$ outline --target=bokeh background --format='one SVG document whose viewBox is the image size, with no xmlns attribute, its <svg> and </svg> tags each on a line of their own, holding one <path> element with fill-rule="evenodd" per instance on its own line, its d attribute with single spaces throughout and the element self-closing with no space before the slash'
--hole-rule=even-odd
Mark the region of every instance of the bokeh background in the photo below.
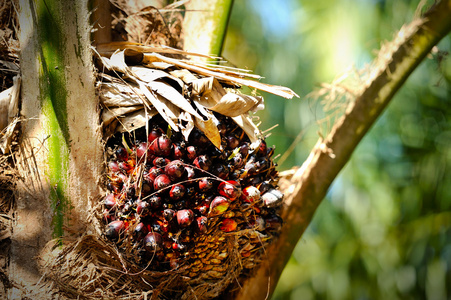
<svg viewBox="0 0 451 300">
<path fill-rule="evenodd" d="M 273 299 L 451 299 L 451 59 L 445 59 L 451 48 L 451 37 L 447 36 L 411 76 L 359 146 L 351 159 L 334 183 L 304 236 L 298 243 L 277 287 Z M 261 81 L 291 87 L 302 99 L 287 100 L 264 93 L 266 110 L 258 114 L 264 130 L 280 124 L 269 132 L 268 144 L 277 145 L 276 154 L 280 154 L 280 171 L 303 163 L 321 132 L 331 127 L 324 120 L 321 104 L 307 94 L 319 88 L 322 82 L 331 82 L 346 71 L 361 68 L 371 62 L 383 41 L 391 40 L 395 32 L 415 15 L 418 1 L 381 0 L 235 0 L 226 38 L 223 56 L 236 66 L 248 68 L 266 78 Z M 290 146 L 294 141 L 296 146 L 290 151 Z"/>
</svg>

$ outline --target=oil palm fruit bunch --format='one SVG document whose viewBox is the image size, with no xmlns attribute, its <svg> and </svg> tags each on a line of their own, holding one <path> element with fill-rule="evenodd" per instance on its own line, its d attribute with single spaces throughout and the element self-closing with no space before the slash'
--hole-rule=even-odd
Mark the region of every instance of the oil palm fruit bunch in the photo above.
<svg viewBox="0 0 451 300">
<path fill-rule="evenodd" d="M 144 127 L 132 133 L 111 139 L 109 145 L 107 192 L 103 200 L 104 235 L 127 254 L 129 259 L 146 268 L 158 271 L 165 271 L 189 265 L 188 276 L 197 276 L 201 272 L 208 277 L 220 277 L 225 270 L 221 270 L 229 255 L 228 238 L 235 236 L 244 267 L 250 269 L 254 267 L 261 256 L 264 247 L 280 230 L 282 221 L 278 214 L 283 195 L 277 188 L 278 174 L 272 161 L 273 148 L 268 148 L 263 139 L 252 144 L 244 132 L 231 118 L 216 114 L 221 140 L 221 151 L 198 129 L 194 129 L 186 140 L 182 134 L 171 129 L 161 117 L 156 116 L 150 120 L 147 132 Z"/>
<path fill-rule="evenodd" d="M 238 89 L 244 85 L 288 98 L 296 95 L 292 90 L 283 87 L 268 85 L 247 78 L 260 77 L 227 68 L 206 66 L 192 61 L 188 64 L 182 59 L 171 58 L 154 52 L 149 53 L 135 45 L 127 45 L 134 48 L 111 52 L 107 49 L 101 53 L 99 70 L 106 70 L 98 76 L 97 88 L 102 107 L 102 120 L 106 145 L 106 159 L 105 194 L 100 204 L 103 235 L 111 245 L 116 247 L 123 260 L 148 283 L 157 286 L 166 282 L 161 289 L 168 299 L 210 299 L 216 297 L 237 279 L 243 278 L 265 258 L 264 249 L 278 234 L 283 224 L 279 215 L 283 194 L 277 189 L 278 175 L 272 160 L 273 148 L 269 148 L 249 113 L 263 108 L 263 97 L 240 94 Z M 137 281 L 135 290 L 143 289 Z"/>
</svg>

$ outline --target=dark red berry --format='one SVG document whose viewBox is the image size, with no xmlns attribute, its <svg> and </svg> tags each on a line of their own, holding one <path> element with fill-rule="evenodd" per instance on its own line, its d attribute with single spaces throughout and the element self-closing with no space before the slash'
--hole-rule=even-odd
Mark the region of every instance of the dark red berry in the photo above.
<svg viewBox="0 0 451 300">
<path fill-rule="evenodd" d="M 207 155 L 201 155 L 197 157 L 196 157 L 194 161 L 193 160 L 194 165 L 200 169 L 205 171 L 209 171 L 211 167 L 212 163 L 210 159 Z"/>
<path fill-rule="evenodd" d="M 162 174 L 155 178 L 154 183 L 154 190 L 157 191 L 164 188 L 168 187 L 171 183 L 171 181 L 169 178 L 166 174 Z"/>
<path fill-rule="evenodd" d="M 213 165 L 211 172 L 215 175 L 224 180 L 228 178 L 229 172 L 229 171 L 228 167 L 223 164 L 217 164 Z"/>
<path fill-rule="evenodd" d="M 108 194 L 104 199 L 104 204 L 107 209 L 112 209 L 115 205 L 116 207 L 116 199 L 114 195 L 112 194 Z"/>
<path fill-rule="evenodd" d="M 203 178 L 201 178 L 198 183 L 199 190 L 202 192 L 205 192 L 209 190 L 214 186 L 214 182 L 211 178 L 205 177 Z"/>
<path fill-rule="evenodd" d="M 145 156 L 148 150 L 148 143 L 144 142 L 141 142 L 136 148 L 136 155 L 138 159 L 139 159 L 144 156 Z"/>
<path fill-rule="evenodd" d="M 183 158 L 185 154 L 185 149 L 179 144 L 173 144 L 173 153 L 172 158 L 176 160 L 179 160 Z"/>
<path fill-rule="evenodd" d="M 165 209 L 163 212 L 163 216 L 165 220 L 169 222 L 170 221 L 172 220 L 175 214 L 175 211 L 171 209 Z"/>
<path fill-rule="evenodd" d="M 196 223 L 198 232 L 203 233 L 207 233 L 207 225 L 208 221 L 207 217 L 203 216 L 201 216 L 196 218 Z"/>
<path fill-rule="evenodd" d="M 148 231 L 148 230 L 144 223 L 140 222 L 135 228 L 134 233 L 135 239 L 139 241 L 141 240 L 147 235 Z"/>
<path fill-rule="evenodd" d="M 111 172 L 118 172 L 120 169 L 117 162 L 115 161 L 111 161 L 108 163 L 108 167 L 110 171 Z"/>
<path fill-rule="evenodd" d="M 190 161 L 193 161 L 197 156 L 197 147 L 193 146 L 188 146 L 186 150 L 187 150 L 187 156 Z"/>
<path fill-rule="evenodd" d="M 178 210 L 177 213 L 177 221 L 180 227 L 187 227 L 192 223 L 194 216 L 194 214 L 192 210 L 188 209 L 184 209 L 182 210 Z"/>
<path fill-rule="evenodd" d="M 229 180 L 230 181 L 225 181 L 220 183 L 218 187 L 218 191 L 222 196 L 226 197 L 232 201 L 240 197 L 241 193 L 241 187 L 239 183 L 237 181 Z"/>
<path fill-rule="evenodd" d="M 186 189 L 183 184 L 177 184 L 173 186 L 172 186 L 169 192 L 169 195 L 172 200 L 177 201 L 179 200 L 185 195 Z"/>
<path fill-rule="evenodd" d="M 210 214 L 215 215 L 224 213 L 228 208 L 230 206 L 230 202 L 227 198 L 220 196 L 216 196 L 210 204 Z"/>
<path fill-rule="evenodd" d="M 157 157 L 152 161 L 154 162 L 152 162 L 155 167 L 162 168 L 165 166 L 169 163 L 170 163 L 170 160 L 162 157 Z"/>
<path fill-rule="evenodd" d="M 146 201 L 140 201 L 137 203 L 136 210 L 137 214 L 141 216 L 145 216 L 149 213 L 150 207 L 149 203 Z"/>
<path fill-rule="evenodd" d="M 150 205 L 150 208 L 153 210 L 155 210 L 161 207 L 163 201 L 161 197 L 156 195 L 153 195 L 147 200 Z"/>
<path fill-rule="evenodd" d="M 128 153 L 126 149 L 122 147 L 118 147 L 120 148 L 117 148 L 115 152 L 116 154 L 116 158 L 120 161 L 126 161 L 128 158 Z"/>
<path fill-rule="evenodd" d="M 193 168 L 189 166 L 185 166 L 185 180 L 191 180 L 195 178 L 195 172 Z"/>
<path fill-rule="evenodd" d="M 150 144 L 156 139 L 162 135 L 164 133 L 162 129 L 158 127 L 159 128 L 153 128 L 149 134 L 148 137 L 148 143 Z"/>
<path fill-rule="evenodd" d="M 165 135 L 162 135 L 153 141 L 149 149 L 150 153 L 155 155 L 158 156 L 168 157 L 171 153 L 172 149 L 172 142 L 170 138 Z"/>
<path fill-rule="evenodd" d="M 165 168 L 165 174 L 167 174 L 171 179 L 175 180 L 179 179 L 183 176 L 185 171 L 185 167 L 183 163 L 179 160 L 177 160 L 170 162 Z"/>
<path fill-rule="evenodd" d="M 119 162 L 118 167 L 119 165 L 119 168 L 127 173 L 129 173 L 133 170 L 133 166 L 128 162 L 121 161 L 123 162 Z"/>
<path fill-rule="evenodd" d="M 234 169 L 238 169 L 242 167 L 244 163 L 244 161 L 241 154 L 239 153 L 237 153 L 231 158 L 230 163 L 233 167 Z"/>
<path fill-rule="evenodd" d="M 239 141 L 240 143 L 239 139 L 232 135 L 231 136 L 227 136 L 226 138 L 227 142 L 227 148 L 229 149 L 233 149 L 239 146 Z"/>
<path fill-rule="evenodd" d="M 161 250 L 163 250 L 163 240 L 162 236 L 158 233 L 154 232 L 149 232 L 145 237 L 143 241 L 145 249 L 150 253 L 157 252 Z"/>
<path fill-rule="evenodd" d="M 209 143 L 209 139 L 199 130 L 200 129 L 194 128 L 190 135 L 189 139 L 191 140 L 194 145 L 201 147 L 205 147 Z"/>
<path fill-rule="evenodd" d="M 112 240 L 114 240 L 118 238 L 125 228 L 125 225 L 123 221 L 117 220 L 119 221 L 113 221 L 107 225 L 107 227 L 105 233 L 106 237 Z"/>
</svg>

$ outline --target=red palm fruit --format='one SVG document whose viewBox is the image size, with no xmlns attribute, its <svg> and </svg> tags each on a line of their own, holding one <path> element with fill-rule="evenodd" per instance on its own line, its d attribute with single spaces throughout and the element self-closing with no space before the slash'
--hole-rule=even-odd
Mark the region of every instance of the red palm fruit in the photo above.
<svg viewBox="0 0 451 300">
<path fill-rule="evenodd" d="M 128 154 L 126 149 L 122 147 L 118 147 L 115 152 L 116 156 L 116 158 L 120 161 L 126 161 L 128 158 Z"/>
<path fill-rule="evenodd" d="M 148 137 L 148 143 L 150 144 L 156 139 L 162 135 L 164 133 L 162 129 L 158 127 L 159 128 L 153 128 L 149 134 Z"/>
<path fill-rule="evenodd" d="M 183 146 L 180 144 L 173 144 L 173 151 L 172 158 L 175 160 L 179 160 L 183 158 L 185 154 L 185 150 Z"/>
<path fill-rule="evenodd" d="M 163 240 L 162 236 L 158 233 L 154 232 L 150 232 L 145 236 L 143 240 L 144 246 L 147 251 L 151 253 L 157 252 L 163 250 Z"/>
<path fill-rule="evenodd" d="M 192 210 L 188 209 L 181 209 L 183 210 L 178 210 L 176 214 L 177 218 L 177 221 L 180 227 L 188 227 L 192 222 L 194 218 L 194 214 Z"/>
<path fill-rule="evenodd" d="M 162 198 L 156 195 L 153 195 L 147 200 L 150 205 L 150 208 L 153 210 L 155 210 L 161 207 L 163 202 Z"/>
<path fill-rule="evenodd" d="M 165 209 L 163 212 L 163 216 L 165 220 L 169 222 L 170 221 L 172 220 L 175 214 L 175 211 L 171 209 Z"/>
<path fill-rule="evenodd" d="M 113 221 L 108 224 L 106 229 L 105 234 L 107 238 L 113 240 L 118 238 L 125 228 L 125 225 L 123 221 L 117 220 L 118 221 Z"/>
<path fill-rule="evenodd" d="M 250 143 L 247 142 L 243 143 L 240 147 L 240 153 L 244 159 L 245 158 L 248 156 L 249 150 L 249 144 Z"/>
<path fill-rule="evenodd" d="M 231 232 L 236 230 L 237 226 L 237 222 L 234 220 L 229 218 L 225 218 L 222 222 L 220 228 L 222 231 L 227 232 Z"/>
<path fill-rule="evenodd" d="M 115 205 L 116 207 L 116 200 L 114 195 L 112 194 L 108 194 L 104 199 L 104 204 L 107 209 L 112 209 Z"/>
<path fill-rule="evenodd" d="M 209 143 L 209 139 L 199 130 L 200 129 L 194 128 L 189 137 L 189 140 L 192 141 L 192 145 L 193 144 L 200 147 L 205 147 Z"/>
<path fill-rule="evenodd" d="M 143 181 L 142 185 L 141 190 L 142 195 L 147 195 L 151 193 L 152 191 L 152 189 L 153 183 L 150 183 L 146 181 Z"/>
<path fill-rule="evenodd" d="M 207 215 L 209 210 L 210 206 L 211 203 L 207 201 L 203 201 L 201 204 L 196 207 L 196 208 L 199 212 L 200 214 L 204 216 Z"/>
<path fill-rule="evenodd" d="M 170 138 L 166 135 L 162 135 L 153 141 L 149 148 L 150 153 L 155 155 L 158 156 L 168 157 L 171 153 L 172 149 L 172 142 Z"/>
<path fill-rule="evenodd" d="M 181 251 L 185 250 L 186 246 L 181 243 L 177 241 L 175 242 L 173 242 L 172 247 L 173 250 L 181 252 Z"/>
<path fill-rule="evenodd" d="M 267 146 L 265 141 L 264 140 L 260 140 L 260 142 L 259 146 L 256 150 L 256 154 L 259 156 L 261 156 L 266 155 L 267 151 Z"/>
<path fill-rule="evenodd" d="M 265 206 L 268 207 L 276 207 L 282 202 L 283 198 L 283 193 L 276 189 L 271 189 L 264 193 L 261 197 Z"/>
<path fill-rule="evenodd" d="M 200 169 L 205 171 L 209 171 L 211 167 L 212 163 L 210 159 L 207 155 L 201 155 L 197 157 L 196 157 L 194 161 L 193 162 L 194 165 Z"/>
<path fill-rule="evenodd" d="M 118 163 L 119 168 L 124 171 L 128 174 L 129 173 L 133 170 L 133 166 L 127 161 L 128 162 L 122 161 Z"/>
<path fill-rule="evenodd" d="M 136 148 L 136 157 L 139 159 L 144 156 L 145 156 L 148 150 L 148 143 L 145 142 L 141 142 Z"/>
<path fill-rule="evenodd" d="M 222 196 L 226 197 L 232 201 L 240 197 L 241 193 L 241 187 L 239 183 L 236 181 L 230 180 L 228 181 L 224 181 L 220 183 L 218 187 L 218 191 Z"/>
<path fill-rule="evenodd" d="M 162 174 L 163 174 L 163 170 L 161 168 L 153 167 L 148 171 L 146 173 L 145 171 L 143 175 L 146 180 L 150 183 L 150 182 L 154 182 L 155 178 Z"/>
<path fill-rule="evenodd" d="M 199 190 L 202 192 L 205 192 L 209 190 L 214 186 L 214 181 L 210 178 L 204 177 L 200 179 L 198 183 Z"/>
<path fill-rule="evenodd" d="M 203 234 L 207 233 L 207 225 L 208 221 L 207 217 L 203 216 L 201 216 L 196 218 L 197 231 Z"/>
<path fill-rule="evenodd" d="M 148 231 L 147 227 L 144 223 L 140 222 L 135 228 L 133 233 L 135 237 L 136 240 L 139 241 L 141 240 L 147 235 Z"/>
<path fill-rule="evenodd" d="M 224 180 L 228 178 L 229 172 L 229 171 L 228 167 L 223 164 L 214 164 L 211 171 L 212 173 L 213 174 Z"/>
<path fill-rule="evenodd" d="M 188 159 L 191 161 L 193 161 L 197 156 L 197 147 L 191 145 L 186 148 L 187 154 Z"/>
<path fill-rule="evenodd" d="M 242 167 L 244 163 L 243 157 L 242 157 L 241 153 L 237 153 L 231 158 L 230 163 L 233 167 L 234 169 L 238 169 Z"/>
<path fill-rule="evenodd" d="M 155 167 L 162 168 L 168 164 L 169 162 L 170 164 L 170 160 L 166 158 L 161 157 L 157 157 L 155 158 L 154 158 L 152 162 Z"/>
<path fill-rule="evenodd" d="M 179 160 L 175 160 L 166 165 L 165 170 L 164 168 L 166 175 L 168 175 L 171 179 L 175 180 L 179 179 L 183 176 L 185 171 L 185 167 L 183 163 Z"/>
<path fill-rule="evenodd" d="M 149 213 L 150 207 L 149 203 L 146 201 L 140 201 L 137 203 L 136 210 L 137 214 L 141 216 L 145 216 Z"/>
<path fill-rule="evenodd" d="M 111 161 L 109 162 L 108 163 L 108 167 L 111 173 L 112 172 L 118 172 L 120 169 L 118 165 L 117 161 Z"/>
<path fill-rule="evenodd" d="M 227 148 L 230 149 L 234 149 L 239 146 L 239 139 L 232 135 L 226 137 L 227 144 Z"/>
<path fill-rule="evenodd" d="M 267 216 L 265 220 L 265 226 L 266 230 L 271 231 L 279 232 L 282 226 L 283 221 L 282 220 L 279 216 L 275 214 L 270 214 L 272 215 Z"/>
<path fill-rule="evenodd" d="M 184 180 L 190 180 L 194 179 L 196 175 L 194 170 L 193 168 L 189 166 L 185 166 L 185 175 Z"/>
<path fill-rule="evenodd" d="M 252 186 L 248 186 L 244 189 L 240 198 L 241 199 L 244 201 L 252 203 L 253 202 L 255 202 L 259 200 L 261 196 L 260 190 L 254 186 L 250 185 Z"/>
<path fill-rule="evenodd" d="M 169 192 L 169 196 L 172 200 L 177 201 L 181 199 L 185 195 L 186 189 L 183 184 L 177 184 L 173 186 L 172 186 Z"/>
<path fill-rule="evenodd" d="M 215 215 L 224 213 L 228 208 L 230 206 L 230 202 L 227 198 L 220 196 L 216 196 L 212 201 L 210 204 L 210 214 Z"/>
<path fill-rule="evenodd" d="M 154 190 L 157 191 L 164 188 L 168 187 L 171 183 L 171 181 L 169 178 L 166 174 L 162 174 L 155 178 L 154 183 Z"/>
</svg>

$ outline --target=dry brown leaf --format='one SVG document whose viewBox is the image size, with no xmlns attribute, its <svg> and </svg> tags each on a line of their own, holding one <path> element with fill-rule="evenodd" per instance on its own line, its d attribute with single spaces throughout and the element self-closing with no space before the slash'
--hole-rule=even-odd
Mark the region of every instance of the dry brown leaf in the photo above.
<svg viewBox="0 0 451 300">
<path fill-rule="evenodd" d="M 221 98 L 221 100 L 212 107 L 208 107 L 209 109 L 224 115 L 231 117 L 235 117 L 246 113 L 251 110 L 254 111 L 258 108 L 262 109 L 263 98 L 258 96 L 256 97 L 244 95 L 241 95 L 229 92 Z"/>
<path fill-rule="evenodd" d="M 137 86 L 133 84 L 113 83 L 103 82 L 98 85 L 99 92 L 99 96 L 101 103 L 108 107 L 123 106 L 130 106 L 143 105 L 142 97 L 144 96 L 137 87 Z"/>
<path fill-rule="evenodd" d="M 154 116 L 159 113 L 155 110 L 155 109 L 149 112 L 148 110 L 146 113 L 146 110 L 142 109 L 125 117 L 120 119 L 119 125 L 116 130 L 119 132 L 129 132 L 136 129 L 146 126 L 148 120 Z"/>
<path fill-rule="evenodd" d="M 204 94 L 209 93 L 212 91 L 214 83 L 214 77 L 205 77 L 207 78 L 203 78 L 197 79 L 191 82 L 192 86 L 192 90 L 194 95 L 200 95 Z"/>
<path fill-rule="evenodd" d="M 138 80 L 138 84 L 140 88 L 140 89 L 146 97 L 144 98 L 150 102 L 149 104 L 153 105 L 167 123 L 176 131 L 178 131 L 178 127 L 174 122 L 173 120 L 176 120 L 179 113 L 177 115 L 173 113 L 173 111 L 166 105 L 166 101 L 162 101 L 155 95 L 150 90 L 148 86 L 143 82 Z"/>
<path fill-rule="evenodd" d="M 237 125 L 241 127 L 248 136 L 250 140 L 252 143 L 257 142 L 261 134 L 259 130 L 255 124 L 251 121 L 249 117 L 245 115 L 240 115 L 242 116 L 232 117 L 232 118 Z"/>
<path fill-rule="evenodd" d="M 142 104 L 138 106 L 128 106 L 109 108 L 105 109 L 102 114 L 102 121 L 104 126 L 108 125 L 116 119 L 119 118 L 123 118 L 132 113 L 138 110 L 144 110 L 144 108 Z"/>
<path fill-rule="evenodd" d="M 185 85 L 182 80 L 174 76 L 173 76 L 166 72 L 161 70 L 148 68 L 144 67 L 138 67 L 134 66 L 129 68 L 133 75 L 134 75 L 139 79 L 144 82 L 148 83 L 159 79 L 164 80 L 164 78 L 168 78 L 172 80 L 177 83 L 181 90 L 183 91 Z"/>
<path fill-rule="evenodd" d="M 191 114 L 197 118 L 202 118 L 194 109 L 188 100 L 181 94 L 175 89 L 171 86 L 165 83 L 153 81 L 147 84 L 154 92 L 160 95 L 168 100 L 183 110 Z"/>
<path fill-rule="evenodd" d="M 217 125 L 219 122 L 215 116 L 207 110 L 200 104 L 196 102 L 194 102 L 197 108 L 200 112 L 206 118 L 194 118 L 194 122 L 197 128 L 199 128 L 206 136 L 218 149 L 222 150 L 221 141 L 221 137 L 217 127 Z"/>
<path fill-rule="evenodd" d="M 189 136 L 191 132 L 194 128 L 194 122 L 192 117 L 189 113 L 185 112 L 181 112 L 180 116 L 179 117 L 180 120 L 179 125 L 181 129 L 181 131 L 186 141 L 188 141 Z"/>
<path fill-rule="evenodd" d="M 229 83 L 247 86 L 271 93 L 291 100 L 294 96 L 299 97 L 295 92 L 290 89 L 285 87 L 272 85 L 261 83 L 257 81 L 231 75 L 221 73 L 220 71 L 212 70 L 199 66 L 190 64 L 176 59 L 171 58 L 155 53 L 144 53 L 143 63 L 147 63 L 149 61 L 155 61 L 157 60 L 175 65 L 176 66 L 190 70 L 202 75 L 207 76 L 212 76 L 219 79 L 229 82 Z"/>
<path fill-rule="evenodd" d="M 189 84 L 198 79 L 196 76 L 189 71 L 185 69 L 178 69 L 180 70 L 175 70 L 170 72 L 170 74 L 180 79 L 187 84 Z"/>
</svg>

